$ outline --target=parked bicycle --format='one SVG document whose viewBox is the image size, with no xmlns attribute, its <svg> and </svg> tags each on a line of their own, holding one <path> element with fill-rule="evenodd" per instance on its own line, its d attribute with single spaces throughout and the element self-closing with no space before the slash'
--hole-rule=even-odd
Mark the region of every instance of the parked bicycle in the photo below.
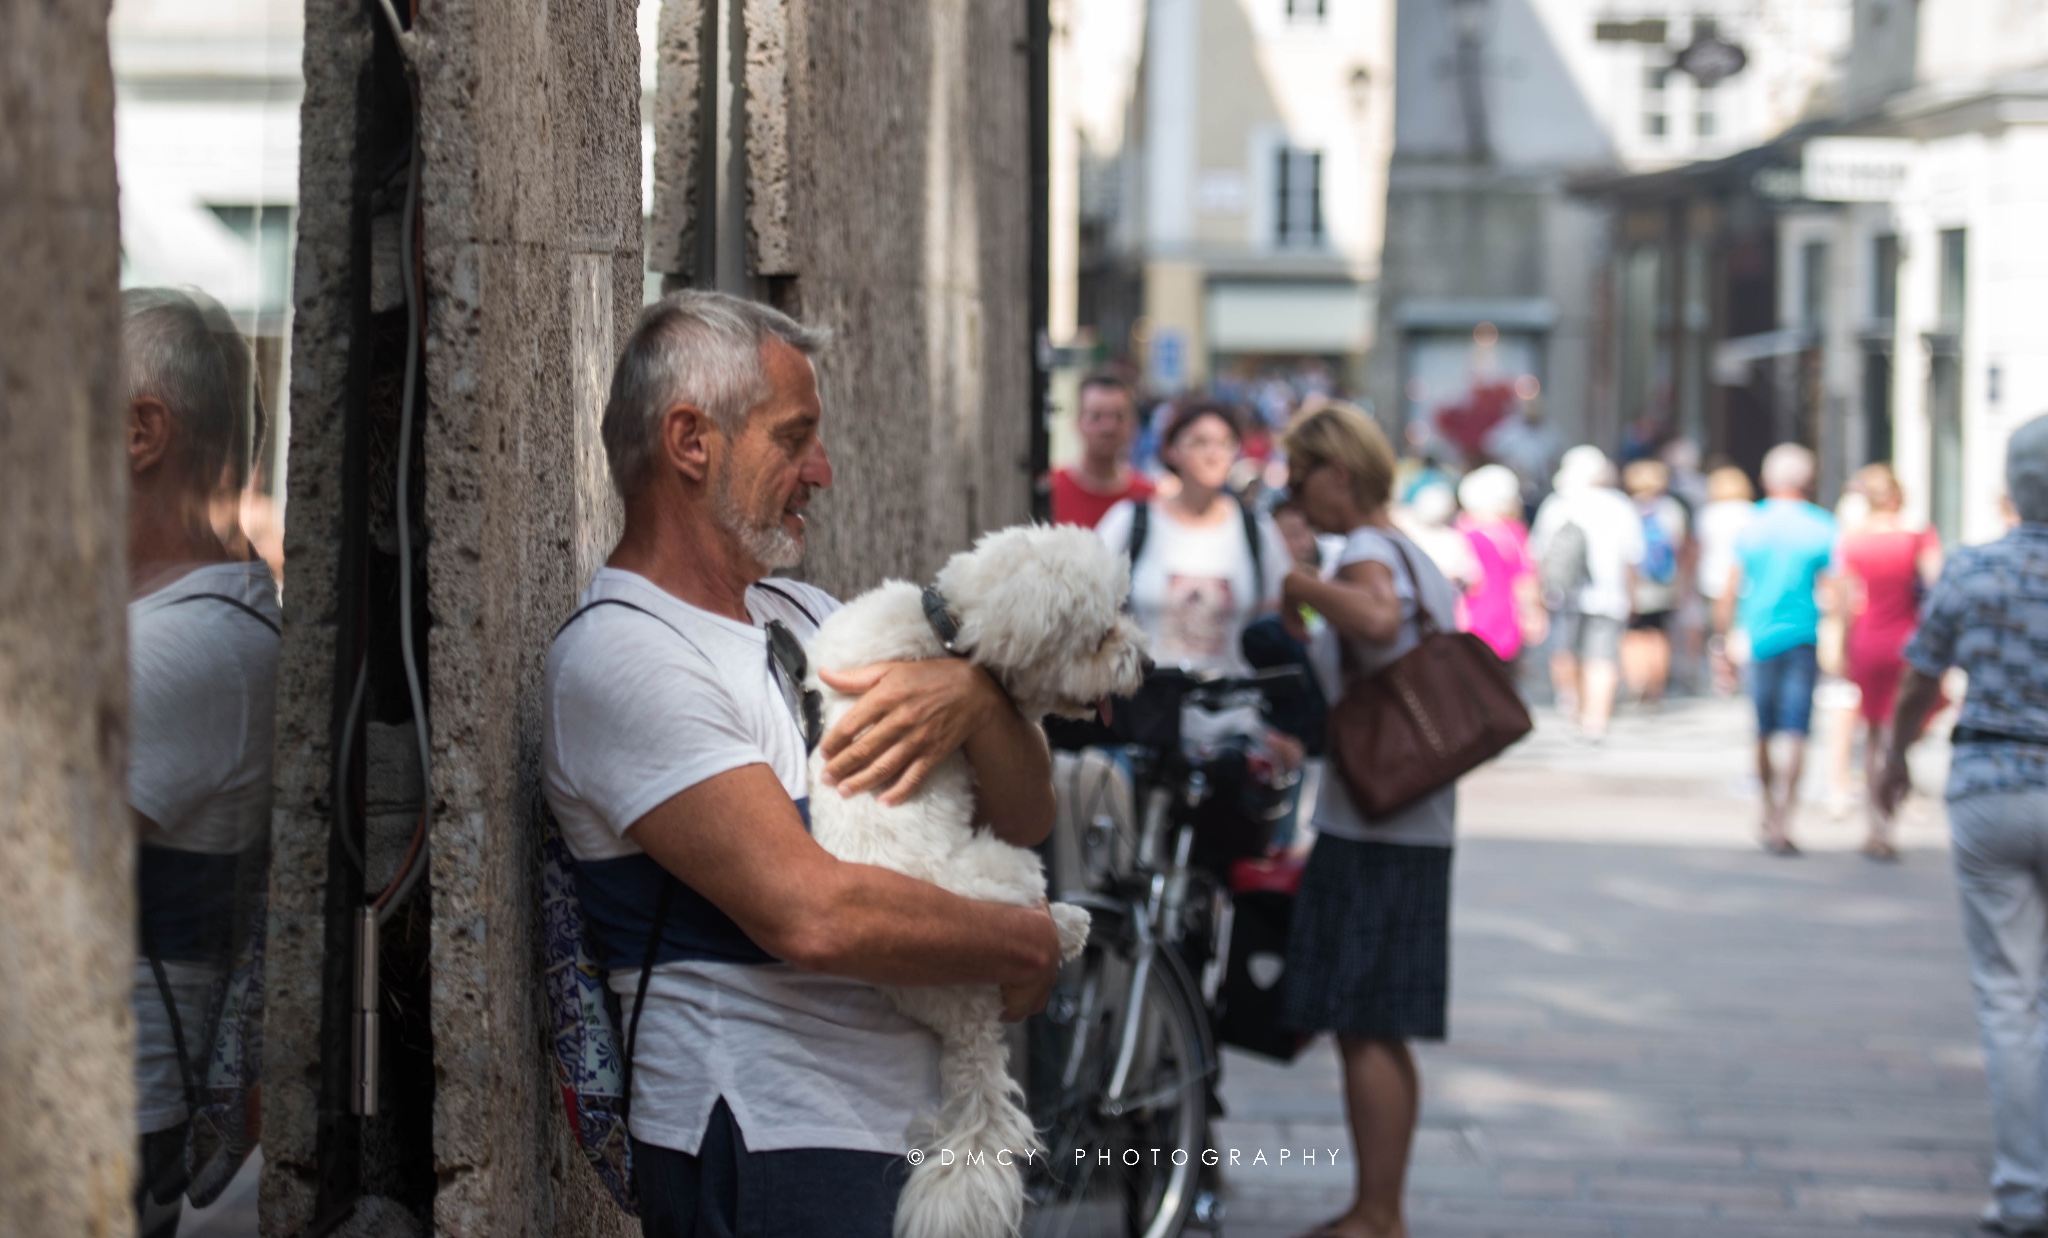
<svg viewBox="0 0 2048 1238">
<path fill-rule="evenodd" d="M 1301 672 L 1289 669 L 1240 678 L 1199 679 L 1177 671 L 1155 672 L 1110 727 L 1055 728 L 1059 746 L 1109 745 L 1128 772 L 1135 812 L 1117 810 L 1109 779 L 1097 779 L 1095 794 L 1067 815 L 1080 828 L 1077 862 L 1055 866 L 1060 899 L 1087 907 L 1094 919 L 1088 948 L 1067 969 L 1031 1034 L 1032 1113 L 1049 1151 L 1027 1173 L 1031 1238 L 1077 1238 L 1113 1233 L 1135 1238 L 1171 1238 L 1192 1223 L 1214 1228 L 1222 1217 L 1216 1167 L 1205 1163 L 1219 1063 L 1211 1019 L 1229 950 L 1231 902 L 1218 868 L 1234 849 L 1260 850 L 1287 802 L 1291 775 L 1263 767 L 1255 746 L 1224 744 L 1192 759 L 1182 751 L 1182 706 L 1219 710 L 1252 706 L 1300 688 Z"/>
</svg>

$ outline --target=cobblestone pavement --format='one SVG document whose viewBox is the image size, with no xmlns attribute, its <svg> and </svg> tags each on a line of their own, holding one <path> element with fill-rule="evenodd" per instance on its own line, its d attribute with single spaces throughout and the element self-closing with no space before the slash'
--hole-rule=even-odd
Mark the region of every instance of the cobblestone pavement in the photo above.
<svg viewBox="0 0 2048 1238">
<path fill-rule="evenodd" d="M 1735 1236 L 1969 1234 L 1986 1195 L 1990 1120 L 1938 804 L 1909 804 L 1902 865 L 1880 866 L 1854 853 L 1862 828 L 1809 801 L 1798 833 L 1808 855 L 1779 860 L 1756 847 L 1748 716 L 1735 702 L 1691 702 L 1621 721 L 1604 749 L 1573 746 L 1549 718 L 1527 743 L 1465 783 L 1455 877 L 1452 1040 L 1421 1052 L 1426 1103 L 1410 1183 L 1410 1229 L 1415 1238 L 1578 1235 Z M 1333 1050 L 1320 1041 L 1288 1068 L 1232 1052 L 1226 1059 L 1219 1146 L 1264 1150 L 1269 1163 L 1228 1172 L 1227 1238 L 1281 1238 L 1343 1209 L 1351 1180 Z M 1930 750 L 1918 784 L 1938 788 L 1943 754 Z M 1302 1148 L 1345 1149 L 1337 1164 L 1303 1162 Z"/>
</svg>

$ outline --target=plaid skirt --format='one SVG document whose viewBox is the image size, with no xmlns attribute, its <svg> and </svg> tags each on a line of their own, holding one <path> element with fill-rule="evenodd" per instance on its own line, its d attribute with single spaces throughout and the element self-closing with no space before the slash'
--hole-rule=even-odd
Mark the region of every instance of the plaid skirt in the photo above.
<svg viewBox="0 0 2048 1238">
<path fill-rule="evenodd" d="M 1446 1034 L 1451 847 L 1361 842 L 1321 835 L 1307 861 L 1290 926 L 1281 1022 L 1294 1030 L 1383 1039 L 1443 1040 Z"/>
</svg>

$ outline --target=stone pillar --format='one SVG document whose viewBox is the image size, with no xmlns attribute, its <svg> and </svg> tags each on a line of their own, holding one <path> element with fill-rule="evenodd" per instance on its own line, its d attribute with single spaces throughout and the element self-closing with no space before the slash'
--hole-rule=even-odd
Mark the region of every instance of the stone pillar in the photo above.
<svg viewBox="0 0 2048 1238">
<path fill-rule="evenodd" d="M 426 127 L 425 256 L 429 292 L 426 515 L 430 531 L 431 687 L 434 740 L 431 976 L 437 1090 L 434 1116 L 435 1233 L 502 1236 L 622 1232 L 623 1221 L 568 1141 L 544 1026 L 538 894 L 542 669 L 547 645 L 616 536 L 619 517 L 596 433 L 612 364 L 641 304 L 641 258 L 638 41 L 633 0 L 519 1 L 429 0 L 419 19 Z"/>
<path fill-rule="evenodd" d="M 124 800 L 127 718 L 124 435 L 119 372 L 118 236 L 112 126 L 113 93 L 103 0 L 0 1 L 0 238 L 15 295 L 0 301 L 0 1065 L 9 1116 L 0 1128 L 0 1235 L 124 1235 L 132 1232 L 134 1105 L 130 991 L 134 955 L 133 832 Z"/>
<path fill-rule="evenodd" d="M 421 0 L 406 45 L 417 70 L 422 118 L 421 249 L 426 309 L 421 443 L 431 780 L 424 954 L 432 1059 L 431 1127 L 369 1156 L 403 1157 L 397 1174 L 430 1184 L 432 1231 L 447 1235 L 591 1235 L 629 1232 L 572 1145 L 553 1078 L 541 983 L 538 867 L 541 670 L 548 641 L 616 535 L 619 516 L 596 433 L 613 360 L 641 302 L 638 51 L 633 0 Z M 320 1087 L 337 1046 L 322 1036 L 323 975 L 347 957 L 331 928 L 329 792 L 341 549 L 352 534 L 343 494 L 350 418 L 389 394 L 363 393 L 366 348 L 388 360 L 390 339 L 364 340 L 391 316 L 390 184 L 390 100 L 405 90 L 365 4 L 308 7 L 291 457 L 293 489 L 280 686 L 275 915 L 263 1226 L 267 1234 L 299 1233 L 315 1215 L 323 1154 L 364 1155 L 331 1134 L 342 1118 Z"/>
</svg>

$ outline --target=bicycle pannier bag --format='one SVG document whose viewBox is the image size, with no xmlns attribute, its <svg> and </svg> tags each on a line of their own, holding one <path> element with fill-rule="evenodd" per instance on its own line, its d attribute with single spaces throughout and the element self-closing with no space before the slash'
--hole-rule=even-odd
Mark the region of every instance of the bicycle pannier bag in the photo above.
<svg viewBox="0 0 2048 1238">
<path fill-rule="evenodd" d="M 1420 644 L 1375 675 L 1350 682 L 1330 713 L 1327 729 L 1328 756 L 1358 811 L 1369 820 L 1382 819 L 1446 786 L 1530 733 L 1533 724 L 1506 667 L 1483 641 L 1470 633 L 1443 632 L 1422 602 L 1420 584 L 1401 538 L 1391 538 L 1415 589 Z"/>
<path fill-rule="evenodd" d="M 1295 857 L 1241 860 L 1230 867 L 1230 886 L 1232 893 L 1226 963 L 1215 1014 L 1216 1036 L 1224 1043 L 1285 1063 L 1295 1059 L 1312 1037 L 1284 1026 L 1281 1021 L 1286 956 L 1293 909 L 1303 870 L 1303 860 Z"/>
</svg>

